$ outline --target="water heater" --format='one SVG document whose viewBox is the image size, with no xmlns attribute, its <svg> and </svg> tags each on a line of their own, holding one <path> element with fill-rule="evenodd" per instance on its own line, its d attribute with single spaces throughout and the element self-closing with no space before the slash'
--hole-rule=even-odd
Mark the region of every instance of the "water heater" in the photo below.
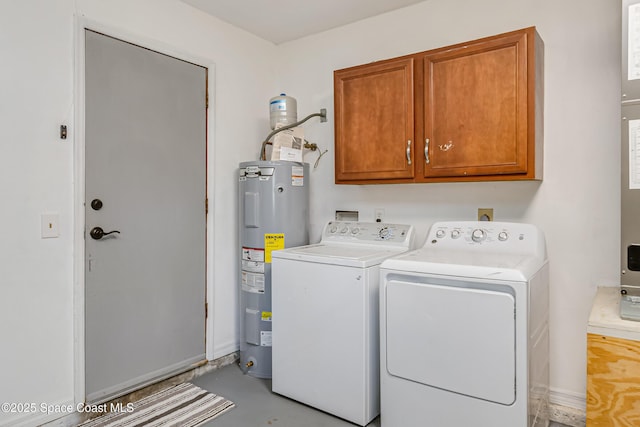
<svg viewBox="0 0 640 427">
<path fill-rule="evenodd" d="M 272 343 L 271 280 L 271 251 L 309 244 L 309 165 L 305 163 L 282 161 L 250 161 L 241 163 L 239 168 L 240 260 L 240 290 L 239 294 L 240 310 L 240 366 L 244 372 L 259 378 L 271 378 Z"/>
</svg>

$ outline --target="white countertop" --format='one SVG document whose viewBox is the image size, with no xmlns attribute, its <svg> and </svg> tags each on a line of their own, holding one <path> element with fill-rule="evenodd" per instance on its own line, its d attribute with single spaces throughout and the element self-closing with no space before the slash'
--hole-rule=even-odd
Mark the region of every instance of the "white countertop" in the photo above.
<svg viewBox="0 0 640 427">
<path fill-rule="evenodd" d="M 597 334 L 625 339 L 631 340 L 640 341 L 640 321 L 631 321 L 620 318 L 620 287 L 599 287 L 595 296 L 589 318 L 587 333 Z"/>
</svg>

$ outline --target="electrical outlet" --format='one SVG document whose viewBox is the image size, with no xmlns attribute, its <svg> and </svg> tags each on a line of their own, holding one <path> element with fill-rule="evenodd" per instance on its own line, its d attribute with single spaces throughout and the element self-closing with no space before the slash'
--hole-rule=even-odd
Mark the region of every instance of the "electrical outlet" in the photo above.
<svg viewBox="0 0 640 427">
<path fill-rule="evenodd" d="M 494 216 L 493 209 L 494 208 L 478 208 L 477 217 L 478 221 L 493 221 Z"/>
<path fill-rule="evenodd" d="M 374 216 L 375 222 L 384 222 L 384 218 L 385 210 L 382 208 L 376 208 L 374 212 Z"/>
</svg>

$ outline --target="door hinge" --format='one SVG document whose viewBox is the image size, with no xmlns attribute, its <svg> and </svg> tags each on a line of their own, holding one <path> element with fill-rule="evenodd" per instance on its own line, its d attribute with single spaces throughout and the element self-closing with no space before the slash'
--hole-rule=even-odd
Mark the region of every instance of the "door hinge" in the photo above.
<svg viewBox="0 0 640 427">
<path fill-rule="evenodd" d="M 206 198 L 205 201 L 205 213 L 207 216 L 209 211 L 208 206 L 208 198 Z"/>
</svg>

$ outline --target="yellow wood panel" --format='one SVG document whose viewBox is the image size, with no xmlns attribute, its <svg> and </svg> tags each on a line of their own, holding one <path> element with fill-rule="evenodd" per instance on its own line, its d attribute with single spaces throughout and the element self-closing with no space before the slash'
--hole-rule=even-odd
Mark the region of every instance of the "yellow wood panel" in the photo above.
<svg viewBox="0 0 640 427">
<path fill-rule="evenodd" d="M 587 427 L 635 427 L 640 426 L 640 342 L 593 334 L 587 334 Z"/>
</svg>

